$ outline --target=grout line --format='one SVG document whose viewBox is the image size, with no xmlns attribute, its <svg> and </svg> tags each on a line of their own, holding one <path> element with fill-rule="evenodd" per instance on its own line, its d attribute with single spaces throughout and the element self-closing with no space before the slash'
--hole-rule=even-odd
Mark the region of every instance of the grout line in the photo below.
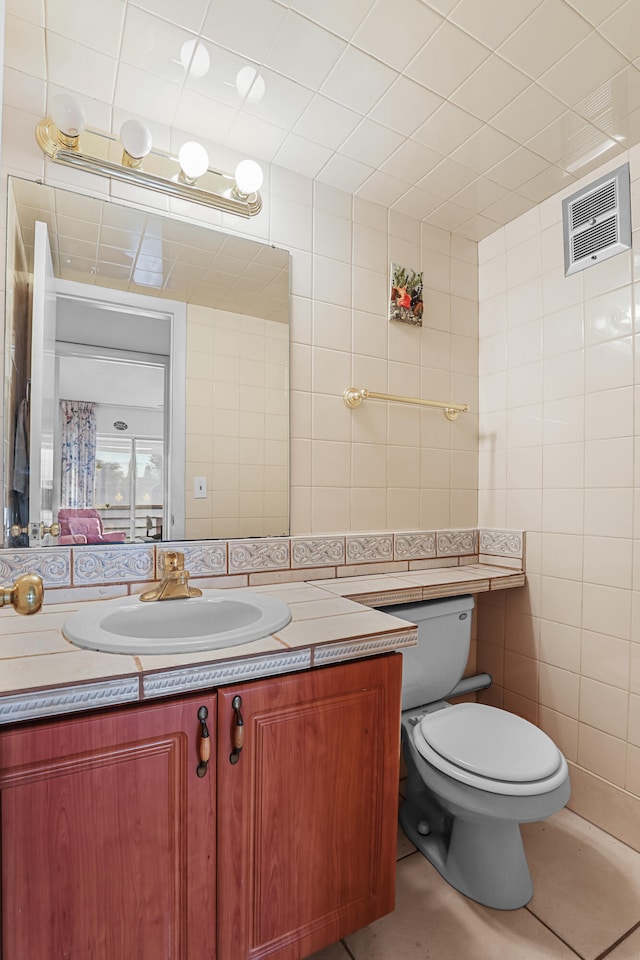
<svg viewBox="0 0 640 960">
<path fill-rule="evenodd" d="M 584 815 L 577 812 L 568 806 L 567 805 L 566 810 L 576 817 L 580 818 L 587 825 L 596 829 L 617 842 L 623 845 L 635 854 L 640 854 L 640 848 L 639 848 L 624 840 L 594 822 L 587 819 Z M 575 761 L 571 761 L 575 766 L 579 766 Z"/>
<path fill-rule="evenodd" d="M 350 960 L 358 960 L 350 949 L 345 940 L 344 939 L 340 941 Z"/>
<path fill-rule="evenodd" d="M 590 960 L 590 958 L 584 956 L 566 940 L 561 936 L 547 923 L 540 917 L 527 905 L 523 908 L 528 911 L 535 919 L 547 929 L 577 957 L 581 960 Z"/>
<path fill-rule="evenodd" d="M 414 849 L 408 851 L 403 855 L 396 858 L 396 865 L 402 862 L 415 854 L 419 853 L 418 849 Z"/>
<path fill-rule="evenodd" d="M 628 930 L 618 939 L 594 959 L 597 960 L 604 960 L 605 957 L 609 956 L 614 949 L 640 928 L 640 920 L 635 925 Z"/>
</svg>

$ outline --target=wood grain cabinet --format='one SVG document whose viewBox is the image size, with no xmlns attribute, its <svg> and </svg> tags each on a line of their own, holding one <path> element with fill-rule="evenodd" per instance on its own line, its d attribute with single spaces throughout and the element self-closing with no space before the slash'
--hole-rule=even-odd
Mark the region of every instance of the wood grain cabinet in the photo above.
<svg viewBox="0 0 640 960">
<path fill-rule="evenodd" d="M 0 734 L 0 805 L 2 860 L 2 960 L 234 960 L 299 960 L 394 909 L 401 656 L 393 654 L 297 674 L 222 688 L 217 692 L 3 730 Z M 206 707 L 211 759 L 203 770 L 203 742 L 202 707 Z"/>
<path fill-rule="evenodd" d="M 397 828 L 401 654 L 394 654 L 220 690 L 218 694 L 218 960 L 299 960 L 391 911 L 394 907 Z M 239 756 L 232 750 L 240 709 L 245 741 Z"/>
<path fill-rule="evenodd" d="M 211 960 L 215 954 L 215 769 L 203 778 L 196 773 L 201 725 L 196 713 L 203 704 L 215 725 L 215 697 L 209 695 L 32 725 L 0 734 L 0 793 L 2 861 L 2 959 L 12 960 Z"/>
</svg>

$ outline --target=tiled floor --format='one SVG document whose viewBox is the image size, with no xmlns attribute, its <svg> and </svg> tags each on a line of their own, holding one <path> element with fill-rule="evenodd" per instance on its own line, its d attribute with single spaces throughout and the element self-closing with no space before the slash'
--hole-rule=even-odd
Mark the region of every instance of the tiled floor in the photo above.
<svg viewBox="0 0 640 960">
<path fill-rule="evenodd" d="M 316 954 L 308 960 L 577 960 L 640 960 L 640 854 L 566 809 L 544 822 L 524 825 L 522 831 L 534 885 L 534 897 L 526 907 L 511 911 L 497 911 L 476 904 L 450 888 L 400 831 L 398 848 L 397 899 L 395 912 Z"/>
</svg>

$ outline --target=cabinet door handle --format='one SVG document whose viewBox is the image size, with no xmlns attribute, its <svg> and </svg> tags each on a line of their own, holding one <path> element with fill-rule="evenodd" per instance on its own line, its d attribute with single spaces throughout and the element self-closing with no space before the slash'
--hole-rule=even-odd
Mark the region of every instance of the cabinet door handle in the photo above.
<svg viewBox="0 0 640 960">
<path fill-rule="evenodd" d="M 208 764 L 210 757 L 211 744 L 210 735 L 206 722 L 208 715 L 208 710 L 206 706 L 201 706 L 198 710 L 198 719 L 201 725 L 200 736 L 198 747 L 199 757 L 199 761 L 196 772 L 198 777 L 202 778 L 206 775 L 208 768 Z"/>
<path fill-rule="evenodd" d="M 238 694 L 232 701 L 232 708 L 235 713 L 235 726 L 233 732 L 233 748 L 229 759 L 231 764 L 237 764 L 239 760 L 241 751 L 244 745 L 244 722 L 241 711 L 242 699 Z"/>
</svg>

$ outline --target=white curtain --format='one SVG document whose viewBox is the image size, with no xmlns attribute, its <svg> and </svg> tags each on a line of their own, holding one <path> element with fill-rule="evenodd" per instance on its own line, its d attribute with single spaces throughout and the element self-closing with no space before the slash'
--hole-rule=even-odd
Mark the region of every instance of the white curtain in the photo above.
<svg viewBox="0 0 640 960">
<path fill-rule="evenodd" d="M 62 423 L 61 437 L 62 453 L 61 498 L 60 506 L 64 508 L 93 508 L 96 461 L 96 403 L 83 401 L 60 400 Z"/>
</svg>

